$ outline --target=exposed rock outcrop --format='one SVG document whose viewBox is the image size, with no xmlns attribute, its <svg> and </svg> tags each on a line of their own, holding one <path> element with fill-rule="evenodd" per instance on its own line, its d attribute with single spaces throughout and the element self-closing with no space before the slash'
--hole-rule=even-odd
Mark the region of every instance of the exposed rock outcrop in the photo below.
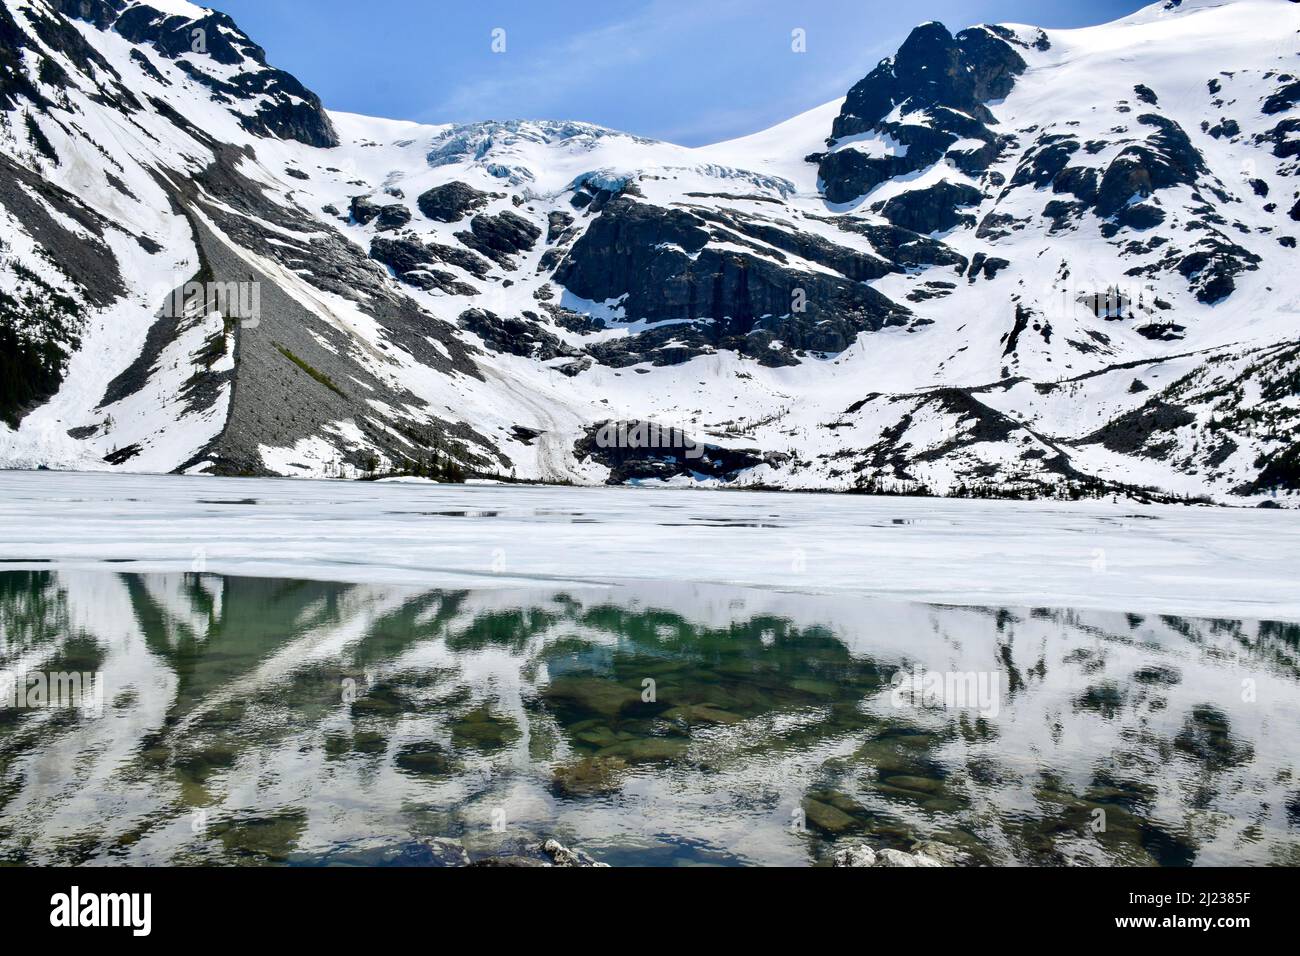
<svg viewBox="0 0 1300 956">
<path fill-rule="evenodd" d="M 580 354 L 577 350 L 567 345 L 554 334 L 541 327 L 539 317 L 534 314 L 527 318 L 503 318 L 486 309 L 477 308 L 467 310 L 458 317 L 460 325 L 477 335 L 483 340 L 486 346 L 494 351 L 545 361 L 561 356 L 574 357 Z"/>
<path fill-rule="evenodd" d="M 494 195 L 476 189 L 462 182 L 454 181 L 434 187 L 420 195 L 417 200 L 417 205 L 421 213 L 428 218 L 437 221 L 451 223 L 459 221 L 471 213 L 487 205 Z"/>
<path fill-rule="evenodd" d="M 756 450 L 730 449 L 702 442 L 678 427 L 647 421 L 612 422 L 608 421 L 590 426 L 576 443 L 574 450 L 579 460 L 594 460 L 611 468 L 607 484 L 622 484 L 630 481 L 665 480 L 677 477 L 701 477 L 730 481 L 740 472 L 762 463 L 765 457 Z"/>
<path fill-rule="evenodd" d="M 214 96 L 227 101 L 245 129 L 254 135 L 296 140 L 308 145 L 327 148 L 339 145 L 337 133 L 318 97 L 290 74 L 267 65 L 265 50 L 250 40 L 227 14 L 209 10 L 199 19 L 164 13 L 144 4 L 128 4 L 119 0 L 61 0 L 61 13 L 93 23 L 98 29 L 111 29 L 133 43 L 147 44 L 160 55 L 184 64 L 189 75 L 213 91 Z M 239 66 L 237 71 L 210 68 L 210 62 L 225 68 Z M 239 107 L 242 103 L 253 107 L 250 113 Z"/>
<path fill-rule="evenodd" d="M 715 344 L 739 336 L 759 335 L 763 350 L 777 341 L 795 349 L 835 352 L 848 347 L 858 332 L 906 322 L 907 311 L 860 281 L 823 272 L 811 273 L 784 266 L 768 256 L 711 247 L 707 221 L 688 211 L 658 207 L 621 196 L 609 203 L 583 236 L 574 243 L 554 277 L 575 295 L 596 302 L 619 300 L 626 319 L 666 320 L 709 319 Z"/>
<path fill-rule="evenodd" d="M 471 220 L 469 232 L 456 232 L 456 238 L 464 245 L 507 269 L 516 268 L 513 256 L 532 249 L 541 235 L 541 230 L 531 222 L 514 212 L 506 210 L 496 215 L 478 214 Z"/>
<path fill-rule="evenodd" d="M 960 212 L 961 208 L 976 206 L 982 201 L 983 195 L 977 188 L 968 185 L 944 180 L 929 187 L 904 192 L 882 203 L 877 204 L 872 208 L 894 225 L 920 233 L 929 233 L 949 230 L 959 225 L 973 225 L 976 219 L 972 214 Z"/>
<path fill-rule="evenodd" d="M 998 138 L 988 127 L 996 122 L 986 103 L 1006 95 L 1027 64 L 1007 39 L 982 26 L 964 30 L 954 37 L 942 24 L 931 22 L 915 28 L 894 57 L 887 58 L 851 89 L 832 129 L 832 151 L 819 157 L 819 172 L 827 199 L 837 203 L 849 202 L 890 178 L 928 167 L 939 160 L 960 140 L 978 140 L 982 145 L 958 150 L 952 157 L 955 166 L 970 174 L 986 168 L 999 153 Z M 881 157 L 854 149 L 852 138 L 868 134 L 900 147 Z M 897 121 L 887 120 L 896 107 L 902 110 Z"/>
</svg>

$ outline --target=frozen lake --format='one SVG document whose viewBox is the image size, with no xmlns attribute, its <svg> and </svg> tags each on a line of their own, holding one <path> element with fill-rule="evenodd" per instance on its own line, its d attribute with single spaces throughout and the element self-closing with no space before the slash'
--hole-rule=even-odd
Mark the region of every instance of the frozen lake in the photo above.
<svg viewBox="0 0 1300 956">
<path fill-rule="evenodd" d="M 430 587 L 500 587 L 678 581 L 824 593 L 864 594 L 964 605 L 1022 605 L 1300 621 L 1300 512 L 1105 503 L 1010 502 L 712 491 L 374 483 L 0 471 L 0 557 L 10 568 L 31 560 L 47 567 L 187 571 Z"/>
<path fill-rule="evenodd" d="M 430 864 L 499 857 L 552 836 L 612 864 L 818 864 L 855 842 L 994 865 L 1300 864 L 1300 617 L 1296 592 L 1300 525 L 1294 512 L 641 490 L 336 483 L 27 473 L 0 473 L 0 676 L 87 675 L 90 698 L 0 701 L 0 863 Z M 928 696 L 923 682 L 935 675 L 951 682 Z"/>
</svg>

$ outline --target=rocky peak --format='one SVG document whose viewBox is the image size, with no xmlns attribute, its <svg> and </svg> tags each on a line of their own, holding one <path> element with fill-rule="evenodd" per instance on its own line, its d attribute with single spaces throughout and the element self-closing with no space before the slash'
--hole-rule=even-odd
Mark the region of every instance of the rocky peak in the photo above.
<svg viewBox="0 0 1300 956">
<path fill-rule="evenodd" d="M 815 156 L 827 198 L 838 203 L 851 201 L 885 180 L 919 170 L 939 160 L 960 140 L 979 140 L 983 147 L 959 150 L 950 157 L 957 167 L 969 173 L 982 171 L 998 156 L 998 138 L 988 127 L 997 123 L 985 102 L 1005 96 L 1027 64 L 1010 42 L 987 27 L 973 27 L 954 36 L 941 23 L 931 22 L 915 28 L 894 57 L 885 59 L 850 91 L 832 127 L 831 152 Z M 857 150 L 853 140 L 873 134 L 887 147 L 883 156 Z"/>
<path fill-rule="evenodd" d="M 839 139 L 874 129 L 898 105 L 906 115 L 933 107 L 945 107 L 969 114 L 988 124 L 995 121 L 984 103 L 1006 95 L 1027 64 L 1008 42 L 981 26 L 963 30 L 954 37 L 941 23 L 931 22 L 915 28 L 894 57 L 886 59 L 851 89 L 832 129 L 832 138 Z"/>
<path fill-rule="evenodd" d="M 50 0 L 48 17 L 37 15 L 37 20 L 57 29 L 61 17 L 82 20 L 101 30 L 111 30 L 138 46 L 150 48 L 164 58 L 178 62 L 189 75 L 211 89 L 215 96 L 229 100 L 231 111 L 239 116 L 241 124 L 254 135 L 290 139 L 320 147 L 338 146 L 338 136 L 317 95 L 301 84 L 294 76 L 268 65 L 265 51 L 244 34 L 227 14 L 206 10 L 197 18 L 160 11 L 144 3 L 129 4 L 120 0 Z M 79 33 L 62 31 L 60 45 L 84 46 Z M 211 64 L 241 68 L 236 71 L 211 69 Z M 251 113 L 239 107 L 255 105 Z"/>
</svg>

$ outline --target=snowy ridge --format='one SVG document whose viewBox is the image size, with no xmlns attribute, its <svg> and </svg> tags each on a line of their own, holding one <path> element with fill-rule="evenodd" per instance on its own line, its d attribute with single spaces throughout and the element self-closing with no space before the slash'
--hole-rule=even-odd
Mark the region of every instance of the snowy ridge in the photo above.
<svg viewBox="0 0 1300 956">
<path fill-rule="evenodd" d="M 1112 24 L 1076 30 L 987 25 L 955 33 L 927 23 L 844 97 L 756 135 L 695 150 L 572 121 L 516 121 L 433 126 L 328 111 L 222 15 L 186 4 L 5 0 L 0 44 L 18 68 L 0 82 L 0 157 L 27 173 L 0 192 L 0 291 L 16 300 L 58 292 L 66 310 L 18 309 L 3 347 L 18 354 L 19 387 L 0 396 L 0 464 L 27 467 L 326 477 L 453 463 L 465 472 L 519 479 L 1075 497 L 1143 487 L 1146 495 L 1289 504 L 1300 484 L 1300 292 L 1291 276 L 1300 221 L 1297 4 L 1283 0 L 1159 3 Z M 709 448 L 698 462 L 673 449 L 606 450 L 592 436 L 609 419 L 675 424 Z M 205 299 L 178 317 L 160 313 L 173 290 L 195 280 L 258 285 L 261 315 L 251 323 Z M 190 42 L 197 27 L 208 31 L 205 53 Z"/>
</svg>

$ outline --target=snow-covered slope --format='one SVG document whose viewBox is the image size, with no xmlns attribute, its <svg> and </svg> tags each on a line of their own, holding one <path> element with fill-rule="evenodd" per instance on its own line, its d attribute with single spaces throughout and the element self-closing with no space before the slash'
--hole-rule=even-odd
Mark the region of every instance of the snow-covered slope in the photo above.
<svg viewBox="0 0 1300 956">
<path fill-rule="evenodd" d="M 9 466 L 316 476 L 411 470 L 447 477 L 463 472 L 579 482 L 636 481 L 989 495 L 1100 494 L 1126 485 L 1242 503 L 1290 499 L 1300 482 L 1300 287 L 1293 278 L 1300 223 L 1300 5 L 1284 0 L 1158 3 L 1114 24 L 1060 32 L 1013 24 L 952 32 L 927 23 L 842 98 L 756 135 L 695 150 L 575 122 L 527 121 L 431 126 L 330 112 L 221 14 L 162 0 L 4 0 L 0 13 L 0 295 L 0 462 Z M 651 449 L 608 442 L 604 422 L 653 422 L 681 430 Z"/>
</svg>

